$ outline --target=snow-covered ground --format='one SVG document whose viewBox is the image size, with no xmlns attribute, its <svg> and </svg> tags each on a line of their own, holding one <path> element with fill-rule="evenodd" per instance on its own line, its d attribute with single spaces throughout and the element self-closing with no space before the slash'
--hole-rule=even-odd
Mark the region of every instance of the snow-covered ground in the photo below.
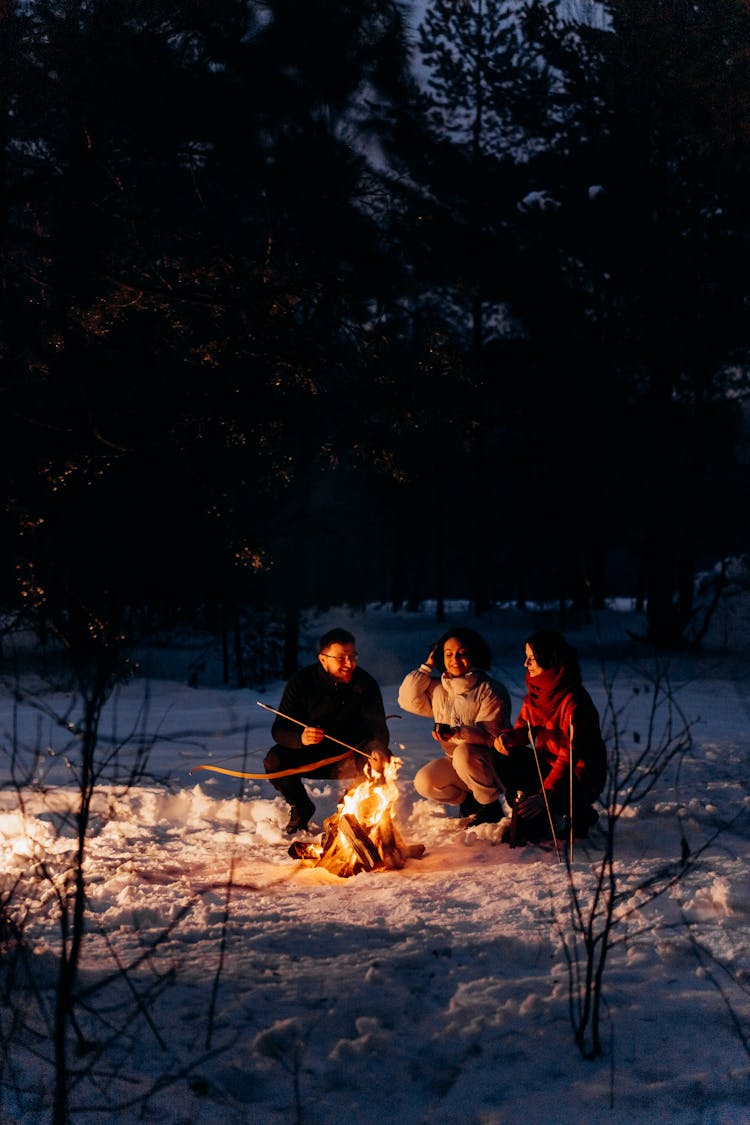
<svg viewBox="0 0 750 1125">
<path fill-rule="evenodd" d="M 575 1043 L 569 1016 L 570 974 L 565 952 L 574 948 L 567 869 L 550 844 L 508 848 L 494 824 L 466 830 L 448 810 L 417 798 L 412 776 L 436 751 L 428 721 L 398 711 L 397 686 L 443 629 L 429 609 L 416 615 L 372 606 L 362 612 L 334 611 L 308 621 L 310 645 L 332 624 L 353 630 L 362 663 L 381 683 L 400 769 L 397 821 L 405 841 L 425 845 L 425 855 L 398 869 L 340 878 L 289 857 L 285 806 L 268 783 L 191 770 L 202 762 L 261 773 L 272 718 L 257 702 L 278 707 L 282 683 L 258 691 L 225 689 L 210 680 L 189 688 L 185 669 L 173 663 L 171 678 L 129 681 L 107 708 L 98 759 L 123 772 L 156 735 L 142 779 L 130 787 L 102 782 L 95 792 L 85 865 L 88 893 L 87 935 L 80 962 L 78 1021 L 90 1047 L 77 1055 L 71 1037 L 71 1122 L 158 1121 L 165 1125 L 338 1124 L 467 1125 L 675 1122 L 684 1125 L 746 1125 L 750 1118 L 750 821 L 748 810 L 750 682 L 741 611 L 720 620 L 703 650 L 657 660 L 629 636 L 644 629 L 635 612 L 614 607 L 588 623 L 573 619 L 563 631 L 579 647 L 586 684 L 600 709 L 609 743 L 617 741 L 626 764 L 651 744 L 689 730 L 689 747 L 641 802 L 623 803 L 616 830 L 616 873 L 621 897 L 603 977 L 602 1056 L 584 1060 Z M 7 927 L 0 932 L 4 955 L 0 1111 L 1 1125 L 41 1125 L 52 1120 L 54 999 L 62 938 L 59 897 L 74 861 L 79 702 L 61 693 L 16 700 L 10 679 L 0 694 L 0 848 L 5 916 L 17 924 L 32 955 L 23 975 Z M 455 604 L 446 623 L 477 626 L 493 646 L 493 673 L 507 683 L 516 710 L 523 691 L 523 643 L 533 628 L 558 619 L 503 609 L 476 622 L 465 605 Z M 588 840 L 575 842 L 572 880 L 587 908 L 604 850 L 604 816 Z M 340 791 L 331 783 L 307 782 L 316 807 L 313 838 L 336 808 Z M 680 865 L 683 875 L 651 903 L 648 889 Z"/>
</svg>

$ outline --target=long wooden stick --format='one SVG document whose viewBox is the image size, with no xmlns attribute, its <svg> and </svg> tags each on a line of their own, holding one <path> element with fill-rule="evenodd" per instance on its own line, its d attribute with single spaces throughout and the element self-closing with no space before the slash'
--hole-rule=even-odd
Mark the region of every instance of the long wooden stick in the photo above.
<svg viewBox="0 0 750 1125">
<path fill-rule="evenodd" d="M 257 705 L 263 708 L 304 728 L 310 725 L 281 712 L 257 700 Z M 325 738 L 342 746 L 349 750 L 359 754 L 371 760 L 370 755 L 363 751 L 331 736 L 326 733 Z"/>
<path fill-rule="evenodd" d="M 573 841 L 574 837 L 573 830 L 573 734 L 574 730 L 572 720 L 569 726 L 569 829 L 569 858 L 571 866 L 573 861 Z"/>
<path fill-rule="evenodd" d="M 300 766 L 281 771 L 266 773 L 254 773 L 239 771 L 208 764 L 201 764 L 193 767 L 189 772 L 190 777 L 196 770 L 205 770 L 225 774 L 231 776 L 248 779 L 268 780 L 305 773 L 345 759 L 349 755 L 343 754 L 334 756 Z"/>
<path fill-rule="evenodd" d="M 527 726 L 530 742 L 533 750 L 541 787 L 541 791 L 543 796 L 558 862 L 562 862 L 552 816 L 545 788 L 536 746 L 530 722 L 527 720 Z"/>
</svg>

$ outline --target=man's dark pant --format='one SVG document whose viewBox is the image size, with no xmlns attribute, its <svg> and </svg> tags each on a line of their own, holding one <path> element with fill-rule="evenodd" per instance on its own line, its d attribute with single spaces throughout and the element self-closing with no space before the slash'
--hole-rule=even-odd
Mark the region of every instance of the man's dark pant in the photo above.
<svg viewBox="0 0 750 1125">
<path fill-rule="evenodd" d="M 309 800 L 301 777 L 320 779 L 347 780 L 360 776 L 362 771 L 357 768 L 359 764 L 355 759 L 359 759 L 363 765 L 366 759 L 352 753 L 339 761 L 284 777 L 268 779 L 271 785 L 284 797 L 288 804 L 299 807 L 304 805 Z M 325 749 L 323 744 L 317 744 L 312 747 L 304 747 L 298 750 L 275 745 L 269 750 L 264 759 L 264 767 L 267 773 L 271 774 L 305 766 L 311 766 L 325 758 L 336 756 L 335 749 Z"/>
</svg>

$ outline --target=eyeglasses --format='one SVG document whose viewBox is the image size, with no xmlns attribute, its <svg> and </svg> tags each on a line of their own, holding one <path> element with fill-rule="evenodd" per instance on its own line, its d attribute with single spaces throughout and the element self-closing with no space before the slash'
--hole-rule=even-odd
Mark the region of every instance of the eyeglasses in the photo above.
<svg viewBox="0 0 750 1125">
<path fill-rule="evenodd" d="M 344 654 L 343 656 L 339 656 L 328 653 L 322 653 L 322 655 L 329 659 L 334 660 L 340 667 L 347 663 L 356 664 L 358 660 L 359 655 L 358 653 L 348 654 Z"/>
</svg>

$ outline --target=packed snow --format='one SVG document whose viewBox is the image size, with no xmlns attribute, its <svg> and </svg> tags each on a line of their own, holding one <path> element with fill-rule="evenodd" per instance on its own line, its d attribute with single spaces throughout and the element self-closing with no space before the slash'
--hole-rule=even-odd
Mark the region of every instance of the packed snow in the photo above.
<svg viewBox="0 0 750 1125">
<path fill-rule="evenodd" d="M 317 637 L 336 624 L 354 632 L 362 666 L 380 681 L 394 750 L 401 760 L 395 818 L 403 839 L 426 850 L 399 869 L 366 871 L 344 879 L 290 857 L 286 805 L 267 782 L 196 769 L 205 764 L 261 774 L 273 717 L 258 702 L 277 708 L 284 683 L 244 689 L 225 688 L 209 663 L 196 681 L 179 651 L 121 685 L 108 702 L 96 754 L 104 773 L 95 789 L 85 859 L 87 914 L 75 1013 L 85 1050 L 70 1032 L 71 1122 L 160 1122 L 164 1125 L 340 1125 L 409 1125 L 674 1122 L 683 1125 L 746 1125 L 750 1118 L 750 821 L 748 813 L 750 688 L 746 620 L 736 608 L 718 620 L 702 648 L 658 657 L 637 639 L 644 620 L 627 604 L 563 622 L 553 611 L 498 609 L 476 620 L 465 603 L 453 603 L 439 625 L 432 605 L 417 614 L 378 606 L 307 616 L 302 663 L 314 659 Z M 468 829 L 454 810 L 419 799 L 411 784 L 416 770 L 438 752 L 426 719 L 398 711 L 398 684 L 445 628 L 461 623 L 479 629 L 493 647 L 492 673 L 509 687 L 515 715 L 524 691 L 523 642 L 541 624 L 561 628 L 578 649 L 586 685 L 599 709 L 608 746 L 619 749 L 624 770 L 650 745 L 683 745 L 637 802 L 627 789 L 614 793 L 617 900 L 602 979 L 601 1055 L 587 1059 L 576 1044 L 570 1017 L 582 995 L 577 970 L 586 969 L 583 936 L 571 918 L 571 888 L 588 910 L 605 853 L 607 817 L 568 854 L 566 841 L 509 848 L 495 823 Z M 60 897 L 74 869 L 82 704 L 77 696 L 6 676 L 0 702 L 3 755 L 0 782 L 0 848 L 3 856 L 4 952 L 0 1118 L 4 1125 L 41 1125 L 52 1120 L 54 1001 L 61 948 Z M 317 840 L 342 795 L 337 782 L 306 782 L 317 811 L 305 839 Z M 11 958 L 14 934 L 31 953 L 28 962 Z M 122 780 L 135 763 L 140 774 L 131 785 Z M 649 755 L 635 772 L 643 786 Z"/>
</svg>

